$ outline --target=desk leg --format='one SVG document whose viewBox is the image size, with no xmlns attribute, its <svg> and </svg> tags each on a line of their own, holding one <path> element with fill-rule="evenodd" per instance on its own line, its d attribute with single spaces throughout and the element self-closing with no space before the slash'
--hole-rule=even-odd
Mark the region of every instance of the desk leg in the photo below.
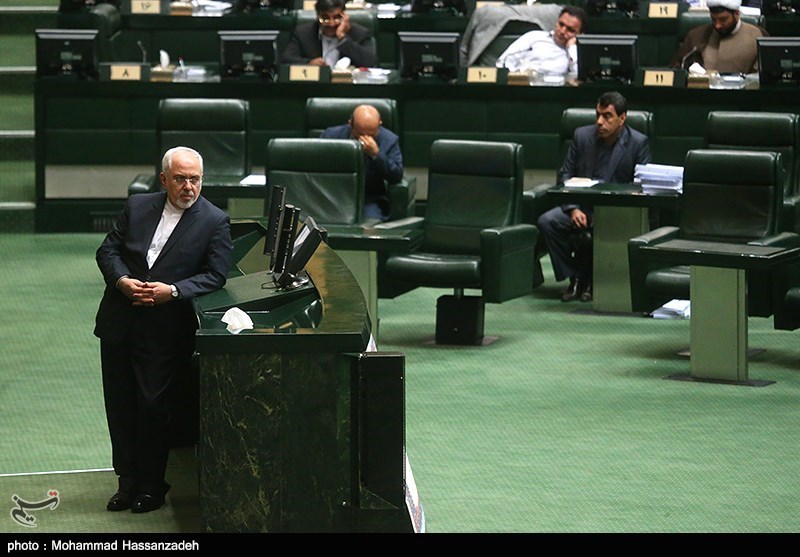
<svg viewBox="0 0 800 557">
<path fill-rule="evenodd" d="M 748 364 L 747 359 L 748 327 L 746 307 L 746 283 L 744 270 L 691 266 L 690 287 L 691 311 L 690 324 L 691 376 L 698 379 L 744 382 L 748 382 Z"/>
<path fill-rule="evenodd" d="M 377 252 L 371 251 L 363 251 L 337 250 L 336 252 L 345 264 L 351 271 L 362 290 L 366 302 L 372 325 L 371 329 L 373 336 L 377 343 L 378 337 L 378 303 L 377 268 Z"/>
<path fill-rule="evenodd" d="M 620 207 L 596 206 L 594 210 L 593 245 L 593 307 L 595 311 L 631 313 L 631 302 L 629 270 L 627 244 L 629 239 L 649 230 L 648 209 L 637 207 Z"/>
</svg>

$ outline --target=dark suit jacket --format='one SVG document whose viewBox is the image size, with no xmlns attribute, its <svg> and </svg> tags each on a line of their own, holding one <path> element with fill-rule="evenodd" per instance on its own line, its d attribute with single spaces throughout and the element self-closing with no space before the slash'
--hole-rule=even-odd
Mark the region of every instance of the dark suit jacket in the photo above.
<svg viewBox="0 0 800 557">
<path fill-rule="evenodd" d="M 388 199 L 385 185 L 399 182 L 403 176 L 403 161 L 398 136 L 391 131 L 381 126 L 375 139 L 379 147 L 379 153 L 375 159 L 365 155 L 365 202 L 384 200 L 388 209 Z M 328 128 L 322 132 L 321 137 L 332 139 L 352 139 L 350 126 L 345 124 Z"/>
<path fill-rule="evenodd" d="M 97 313 L 94 334 L 106 342 L 118 342 L 125 338 L 130 328 L 145 319 L 149 326 L 157 327 L 167 335 L 180 335 L 186 332 L 182 327 L 196 328 L 196 321 L 190 299 L 196 296 L 216 290 L 224 286 L 232 258 L 232 247 L 229 216 L 201 196 L 182 216 L 152 268 L 148 269 L 146 258 L 149 245 L 160 219 L 167 197 L 165 192 L 148 194 L 137 194 L 130 197 L 114 225 L 96 252 L 96 260 L 107 285 Z M 134 307 L 115 285 L 124 274 L 143 281 L 156 281 L 176 285 L 181 295 L 180 299 L 152 307 Z"/>
<path fill-rule="evenodd" d="M 614 145 L 605 175 L 597 176 L 594 170 L 596 145 L 601 140 L 596 137 L 596 127 L 592 125 L 579 127 L 575 130 L 572 142 L 562 167 L 559 171 L 559 184 L 573 177 L 582 177 L 593 178 L 609 183 L 628 183 L 633 181 L 636 164 L 646 164 L 651 162 L 651 156 L 648 137 L 626 125 Z M 561 208 L 567 211 L 579 205 L 566 205 Z"/>
<path fill-rule="evenodd" d="M 290 37 L 289 41 L 280 58 L 280 63 L 287 64 L 306 64 L 312 59 L 322 57 L 322 45 L 319 36 L 319 25 L 317 21 L 297 26 Z M 350 57 L 352 66 L 359 67 L 377 67 L 378 63 L 376 54 L 370 31 L 362 26 L 351 22 L 350 30 L 347 35 L 346 40 L 338 46 L 340 57 Z"/>
</svg>

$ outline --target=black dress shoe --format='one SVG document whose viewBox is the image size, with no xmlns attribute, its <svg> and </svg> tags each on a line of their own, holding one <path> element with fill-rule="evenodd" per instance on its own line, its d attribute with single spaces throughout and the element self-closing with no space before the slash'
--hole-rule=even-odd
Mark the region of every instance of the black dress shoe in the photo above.
<svg viewBox="0 0 800 557">
<path fill-rule="evenodd" d="M 562 295 L 560 300 L 563 302 L 567 302 L 577 300 L 580 294 L 578 287 L 578 281 L 574 277 L 570 279 L 569 285 Z"/>
<path fill-rule="evenodd" d="M 125 491 L 119 490 L 109 499 L 106 510 L 114 512 L 122 511 L 131 508 L 134 500 L 134 494 Z"/>
<path fill-rule="evenodd" d="M 158 496 L 148 493 L 140 493 L 133 502 L 131 508 L 131 513 L 144 513 L 156 510 L 162 507 L 165 502 L 164 496 Z"/>
<path fill-rule="evenodd" d="M 590 283 L 584 288 L 583 288 L 579 296 L 579 300 L 582 302 L 589 302 L 593 301 L 592 284 Z"/>
</svg>

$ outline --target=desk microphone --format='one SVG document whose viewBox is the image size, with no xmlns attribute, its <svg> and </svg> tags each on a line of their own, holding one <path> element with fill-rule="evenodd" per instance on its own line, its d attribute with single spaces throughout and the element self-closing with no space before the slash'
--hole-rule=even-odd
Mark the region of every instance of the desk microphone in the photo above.
<svg viewBox="0 0 800 557">
<path fill-rule="evenodd" d="M 138 40 L 137 43 L 143 55 L 143 64 L 147 66 L 147 52 L 141 40 Z"/>
<path fill-rule="evenodd" d="M 689 57 L 693 54 L 698 51 L 698 47 L 694 46 L 686 55 L 684 55 L 681 61 L 681 69 L 686 69 L 685 65 Z"/>
</svg>

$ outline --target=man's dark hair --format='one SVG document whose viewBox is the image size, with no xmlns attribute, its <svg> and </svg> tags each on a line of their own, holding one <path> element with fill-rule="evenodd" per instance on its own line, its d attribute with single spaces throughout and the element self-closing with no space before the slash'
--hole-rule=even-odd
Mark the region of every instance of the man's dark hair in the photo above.
<svg viewBox="0 0 800 557">
<path fill-rule="evenodd" d="M 597 104 L 601 107 L 614 106 L 617 116 L 627 112 L 627 101 L 625 97 L 616 91 L 610 91 L 602 94 L 597 100 Z"/>
<path fill-rule="evenodd" d="M 336 9 L 345 9 L 345 0 L 317 0 L 315 4 L 315 12 L 320 13 Z"/>
<path fill-rule="evenodd" d="M 581 27 L 580 29 L 580 33 L 585 33 L 588 26 L 589 18 L 588 14 L 582 7 L 572 5 L 568 5 L 563 7 L 563 8 L 559 14 L 559 19 L 563 14 L 567 14 L 571 16 L 579 19 Z"/>
</svg>

